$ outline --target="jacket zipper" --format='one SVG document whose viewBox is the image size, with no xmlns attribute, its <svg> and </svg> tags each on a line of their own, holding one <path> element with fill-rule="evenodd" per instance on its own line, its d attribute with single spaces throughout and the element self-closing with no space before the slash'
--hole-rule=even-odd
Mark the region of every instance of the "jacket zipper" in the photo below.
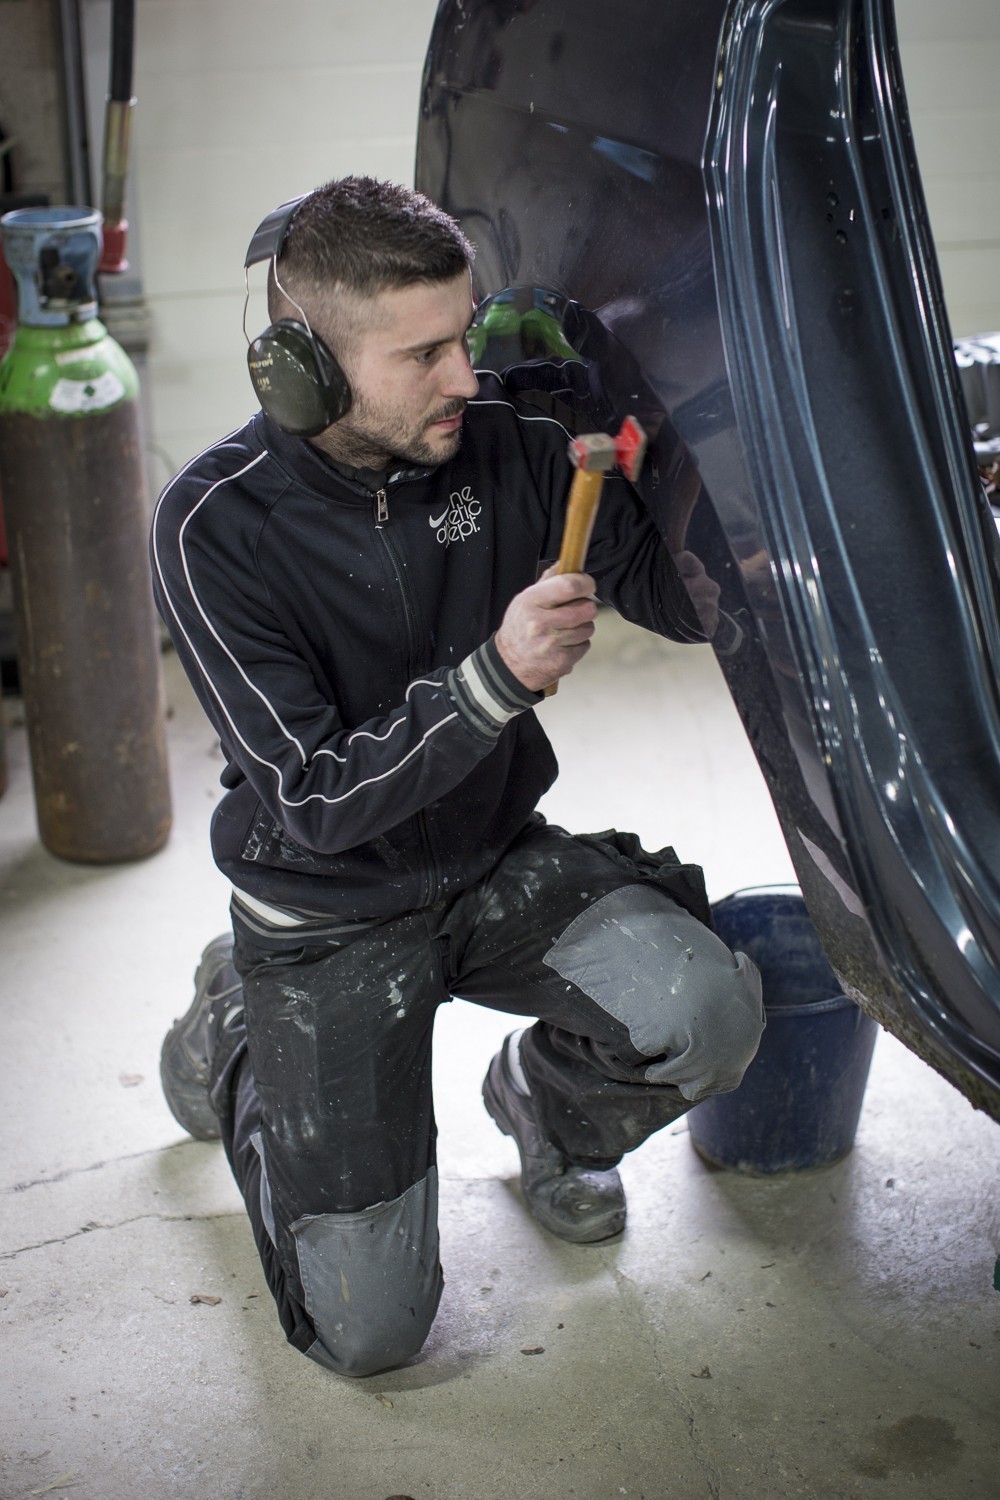
<svg viewBox="0 0 1000 1500">
<path fill-rule="evenodd" d="M 407 635 L 409 658 L 407 665 L 407 675 L 412 675 L 414 669 L 415 635 L 413 611 L 394 548 L 387 535 L 383 533 L 382 541 L 396 577 L 398 591 L 402 602 Z M 428 905 L 438 886 L 438 875 L 424 812 L 420 810 L 414 815 L 425 860 L 427 875 L 422 884 L 418 906 L 422 907 Z M 388 520 L 388 492 L 383 488 L 376 492 L 374 498 L 375 529 L 382 531 L 384 523 Z"/>
</svg>

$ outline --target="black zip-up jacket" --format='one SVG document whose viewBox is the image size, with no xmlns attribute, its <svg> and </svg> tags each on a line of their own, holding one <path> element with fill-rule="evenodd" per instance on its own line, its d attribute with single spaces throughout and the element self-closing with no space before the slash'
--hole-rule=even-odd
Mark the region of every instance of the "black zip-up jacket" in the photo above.
<svg viewBox="0 0 1000 1500">
<path fill-rule="evenodd" d="M 260 412 L 241 430 L 199 455 L 164 490 L 153 517 L 151 552 L 156 602 L 200 701 L 218 732 L 226 761 L 223 797 L 212 819 L 212 848 L 219 867 L 239 891 L 300 916 L 380 917 L 428 905 L 464 888 L 491 867 L 523 826 L 557 773 L 554 754 L 532 708 L 542 697 L 524 688 L 504 665 L 492 639 L 508 603 L 558 554 L 571 476 L 566 432 L 557 422 L 511 400 L 495 376 L 481 375 L 479 395 L 467 407 L 462 445 L 455 459 L 434 469 L 403 469 L 372 490 L 329 463 L 311 443 L 284 434 Z M 626 617 L 676 640 L 704 640 L 684 589 L 639 499 L 625 478 L 608 475 L 587 562 L 601 597 Z"/>
</svg>

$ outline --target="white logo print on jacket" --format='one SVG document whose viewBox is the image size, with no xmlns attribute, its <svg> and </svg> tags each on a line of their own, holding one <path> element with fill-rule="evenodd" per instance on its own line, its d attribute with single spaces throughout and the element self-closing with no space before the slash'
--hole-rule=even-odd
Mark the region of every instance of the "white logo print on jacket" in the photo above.
<svg viewBox="0 0 1000 1500">
<path fill-rule="evenodd" d="M 460 491 L 452 492 L 449 498 L 449 508 L 438 516 L 428 517 L 430 526 L 436 529 L 436 538 L 439 543 L 447 545 L 453 542 L 465 540 L 479 529 L 475 518 L 481 513 L 481 505 L 473 496 L 470 486 L 466 486 Z"/>
</svg>

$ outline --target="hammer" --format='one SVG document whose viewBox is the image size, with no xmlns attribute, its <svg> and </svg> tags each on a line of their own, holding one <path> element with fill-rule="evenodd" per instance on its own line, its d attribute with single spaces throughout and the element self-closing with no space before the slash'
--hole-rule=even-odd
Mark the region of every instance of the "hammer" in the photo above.
<svg viewBox="0 0 1000 1500">
<path fill-rule="evenodd" d="M 560 553 L 555 570 L 557 574 L 576 573 L 583 569 L 601 494 L 605 474 L 616 464 L 630 481 L 635 482 L 640 473 L 647 445 L 647 435 L 633 416 L 624 419 L 617 436 L 600 433 L 579 436 L 569 442 L 568 455 L 576 470 L 572 483 Z M 556 693 L 557 683 L 552 683 L 545 689 L 546 697 Z"/>
</svg>

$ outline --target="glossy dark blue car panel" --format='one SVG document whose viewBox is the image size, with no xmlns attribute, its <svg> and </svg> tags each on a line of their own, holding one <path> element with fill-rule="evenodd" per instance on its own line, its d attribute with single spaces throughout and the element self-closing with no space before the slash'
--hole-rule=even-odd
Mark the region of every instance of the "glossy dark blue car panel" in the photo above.
<svg viewBox="0 0 1000 1500">
<path fill-rule="evenodd" d="M 1000 547 L 976 471 L 906 113 L 890 5 L 879 0 L 667 0 L 443 0 L 428 53 L 418 147 L 417 184 L 459 218 L 476 245 L 482 361 L 508 370 L 532 398 L 579 430 L 636 413 L 652 435 L 641 491 L 671 549 L 695 551 L 721 586 L 724 620 L 714 646 L 772 795 L 811 914 L 838 975 L 860 1003 L 981 1106 L 1000 1119 Z"/>
</svg>

